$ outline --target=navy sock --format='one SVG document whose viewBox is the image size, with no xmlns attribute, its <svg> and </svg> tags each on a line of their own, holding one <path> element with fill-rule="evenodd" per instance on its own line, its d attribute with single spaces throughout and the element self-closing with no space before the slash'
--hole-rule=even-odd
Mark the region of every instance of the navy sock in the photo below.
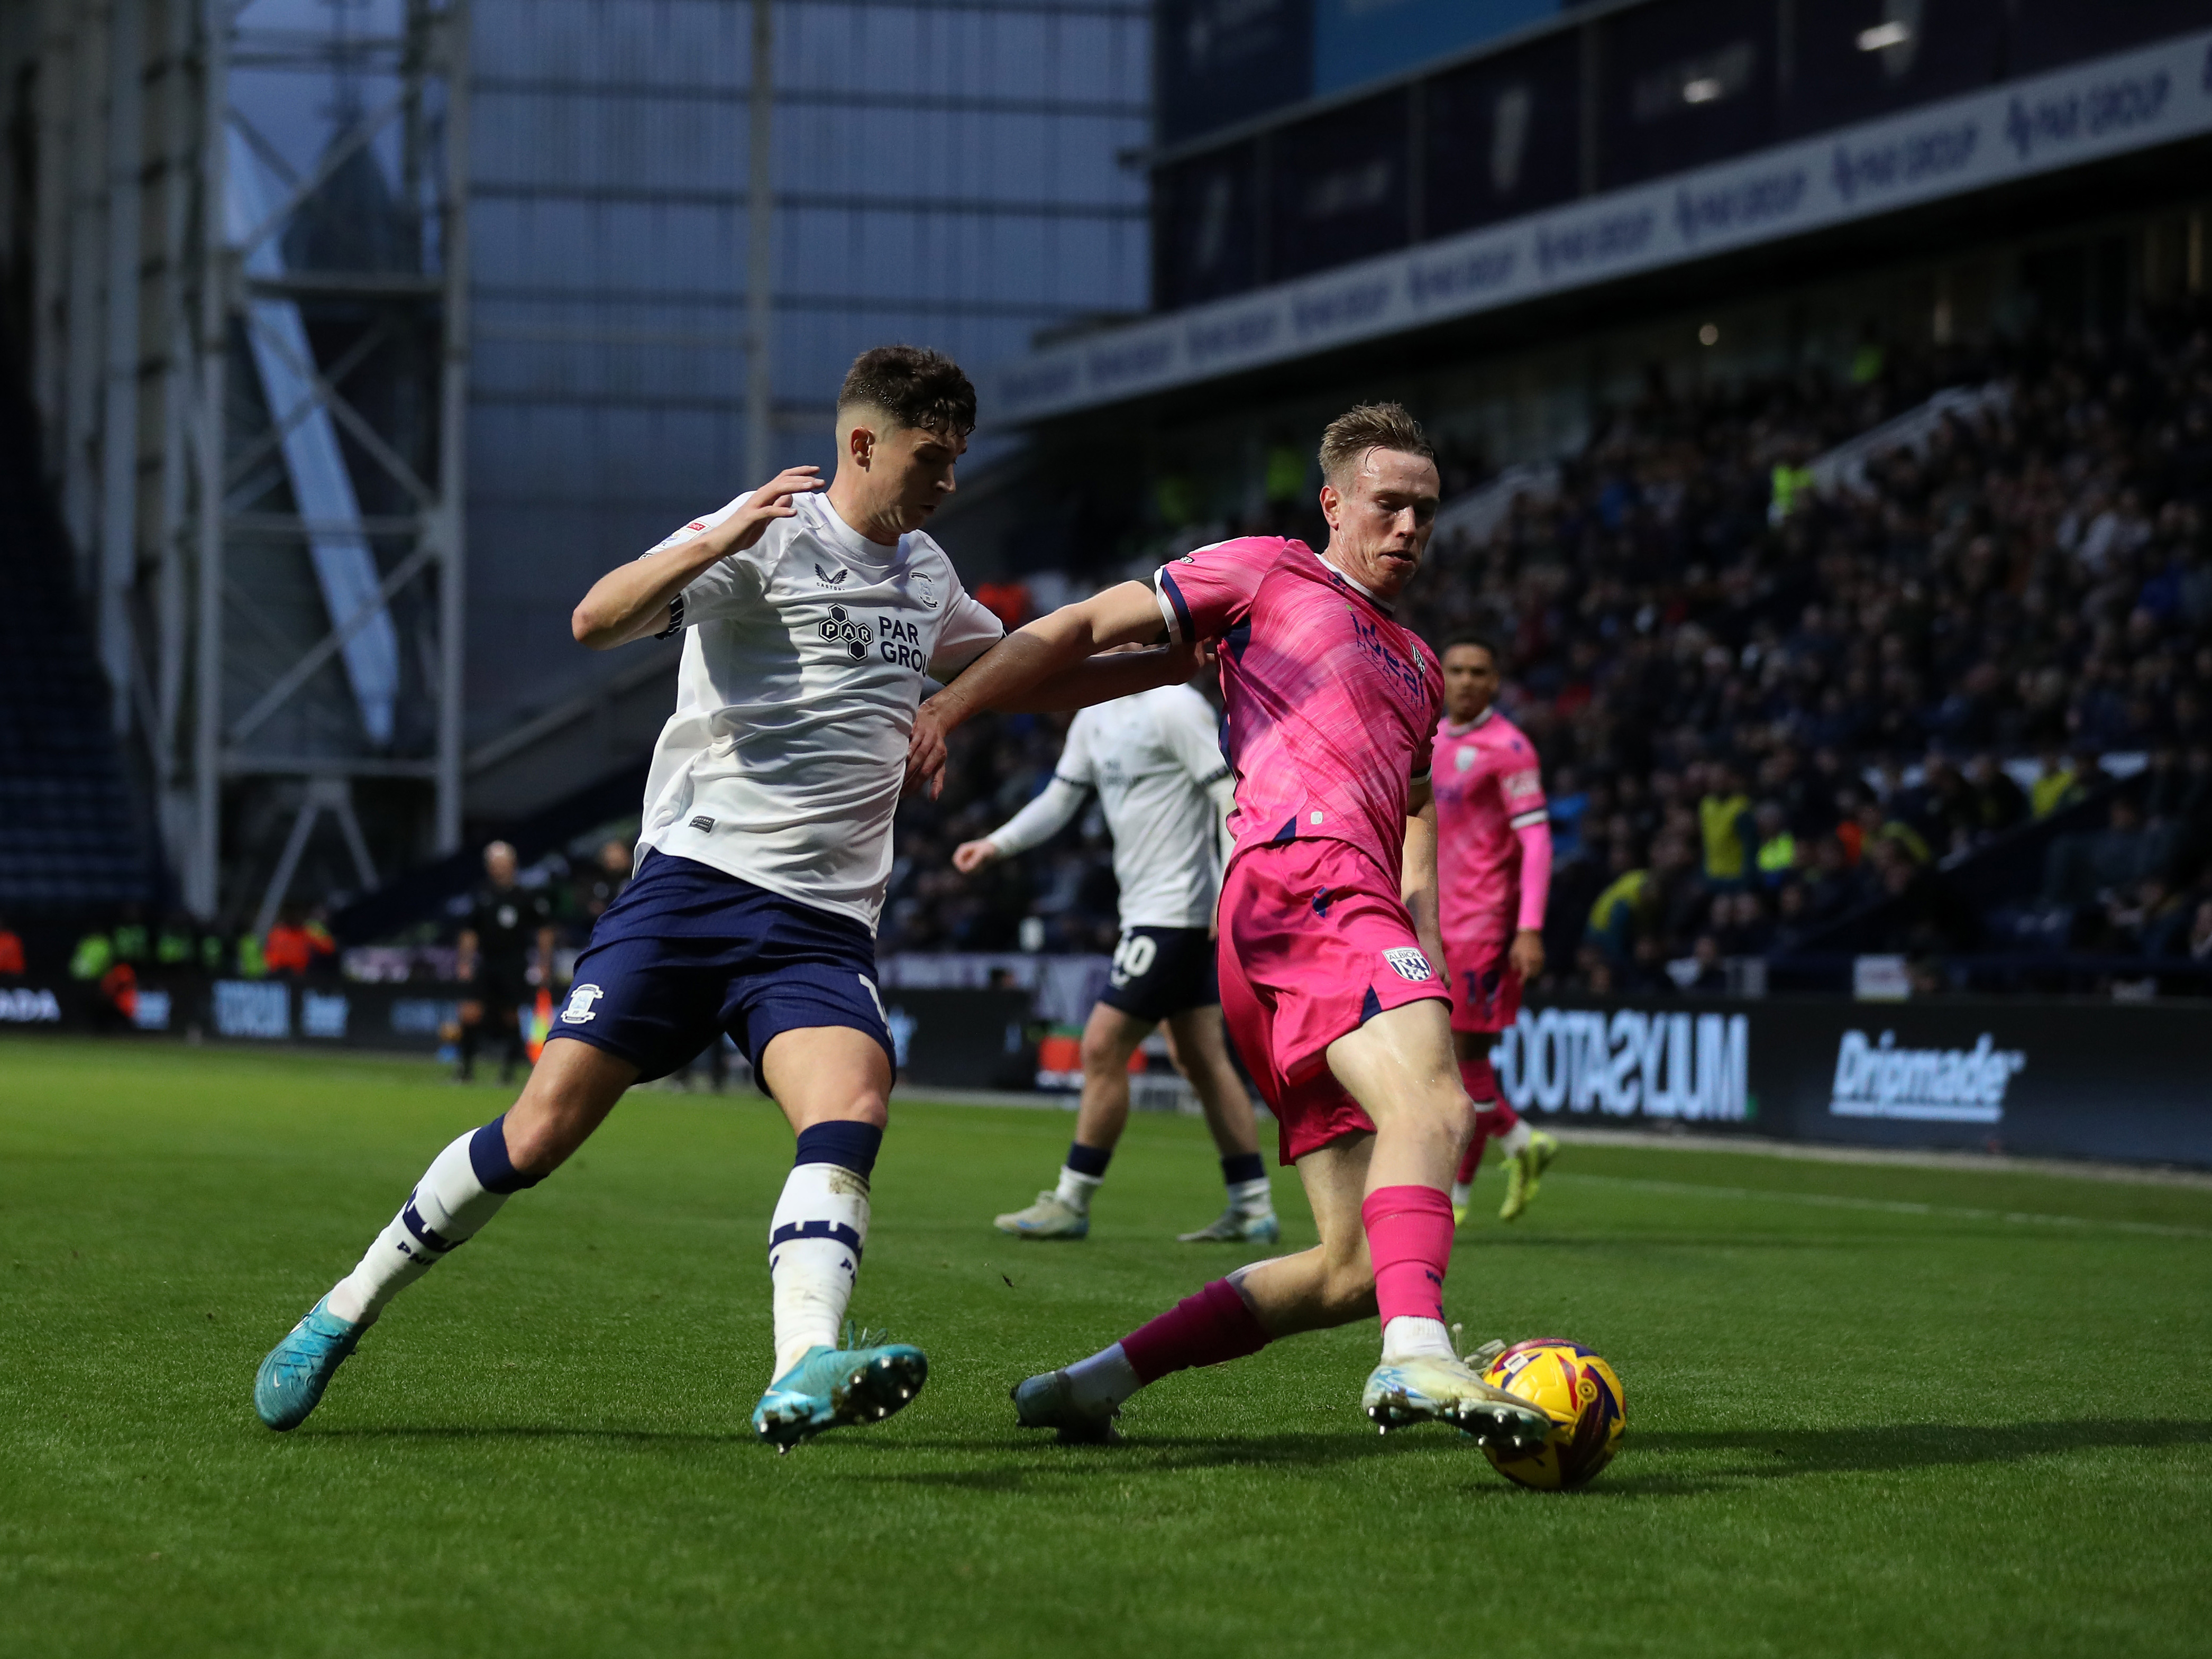
<svg viewBox="0 0 2212 1659">
<path fill-rule="evenodd" d="M 1065 1165 L 1075 1173 L 1096 1179 L 1103 1177 L 1112 1154 L 1112 1149 L 1093 1147 L 1074 1140 L 1071 1145 Z"/>
<path fill-rule="evenodd" d="M 841 1121 L 815 1124 L 798 1135 L 794 1166 L 821 1162 L 849 1170 L 866 1179 L 871 1176 L 884 1133 L 882 1128 L 860 1121 Z"/>
<path fill-rule="evenodd" d="M 1232 1187 L 1244 1182 L 1267 1178 L 1261 1155 L 1256 1152 L 1224 1156 L 1220 1160 L 1224 1182 Z"/>
<path fill-rule="evenodd" d="M 535 1186 L 543 1178 L 520 1172 L 511 1161 L 503 1137 L 504 1114 L 476 1131 L 470 1142 L 470 1160 L 477 1181 L 489 1193 L 510 1194 Z"/>
</svg>

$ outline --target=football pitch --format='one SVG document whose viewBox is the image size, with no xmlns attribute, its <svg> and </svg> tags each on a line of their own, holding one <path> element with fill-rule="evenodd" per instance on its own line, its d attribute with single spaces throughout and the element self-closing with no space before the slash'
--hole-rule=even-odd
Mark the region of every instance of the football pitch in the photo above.
<svg viewBox="0 0 2212 1659">
<path fill-rule="evenodd" d="M 1571 1146 L 1523 1223 L 1499 1225 L 1493 1167 L 1455 1253 L 1447 1304 L 1468 1338 L 1569 1335 L 1609 1358 L 1625 1382 L 1629 1429 L 1620 1457 L 1585 1492 L 1543 1495 L 1508 1486 L 1468 1442 L 1435 1428 L 1379 1437 L 1356 1409 L 1376 1342 L 1372 1325 L 1287 1341 L 1235 1365 L 1173 1376 L 1131 1403 L 1121 1447 L 1066 1449 L 1012 1427 L 1008 1385 L 1100 1346 L 1245 1256 L 1172 1241 L 1218 1209 L 1219 1182 L 1200 1123 L 1140 1115 L 1123 1142 L 1087 1243 L 1018 1245 L 988 1225 L 1049 1180 L 1073 1120 L 1054 1113 L 896 1102 L 854 1315 L 928 1351 L 930 1383 L 902 1416 L 775 1456 L 748 1429 L 769 1352 L 765 1231 L 790 1143 L 774 1109 L 752 1098 L 634 1093 L 578 1158 L 392 1307 L 304 1428 L 279 1437 L 254 1419 L 248 1393 L 258 1358 L 364 1248 L 439 1146 L 501 1109 L 502 1091 L 451 1086 L 421 1062 L 10 1039 L 0 1058 L 0 1652 L 25 1653 L 1228 1655 L 1574 1654 L 2203 1653 L 2212 1620 L 2212 1190 L 2011 1173 L 1835 1164 L 1673 1148 Z M 1313 1237 L 1294 1173 L 1276 1173 L 1289 1247 Z"/>
</svg>

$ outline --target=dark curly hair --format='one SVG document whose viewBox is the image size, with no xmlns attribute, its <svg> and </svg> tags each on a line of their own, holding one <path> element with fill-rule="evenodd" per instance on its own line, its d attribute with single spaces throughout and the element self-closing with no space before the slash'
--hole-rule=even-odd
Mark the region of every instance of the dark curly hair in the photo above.
<svg viewBox="0 0 2212 1659">
<path fill-rule="evenodd" d="M 855 359 L 845 379 L 838 399 L 839 411 L 863 403 L 884 410 L 899 426 L 924 428 L 950 437 L 965 438 L 976 422 L 976 393 L 967 376 L 951 359 L 928 348 L 888 344 L 867 350 Z"/>
</svg>

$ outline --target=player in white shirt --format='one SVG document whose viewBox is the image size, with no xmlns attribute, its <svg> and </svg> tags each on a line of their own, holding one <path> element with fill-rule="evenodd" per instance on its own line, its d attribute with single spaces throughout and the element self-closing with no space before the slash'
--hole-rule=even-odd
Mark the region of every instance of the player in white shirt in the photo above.
<svg viewBox="0 0 2212 1659">
<path fill-rule="evenodd" d="M 974 389 L 950 359 L 912 347 L 882 347 L 857 359 L 838 398 L 838 469 L 825 494 L 816 467 L 792 468 L 601 578 L 574 613 L 574 638 L 595 649 L 684 631 L 676 711 L 662 732 L 650 769 L 635 878 L 599 919 L 538 1065 L 510 1110 L 447 1146 L 363 1258 L 265 1358 L 256 1377 L 255 1408 L 270 1428 L 291 1429 L 313 1411 L 334 1372 L 393 1296 L 481 1229 L 513 1194 L 544 1179 L 583 1143 L 632 1083 L 669 1074 L 727 1031 L 797 1133 L 797 1155 L 770 1224 L 775 1358 L 752 1423 L 760 1438 L 785 1450 L 826 1428 L 884 1418 L 912 1399 L 927 1373 L 926 1358 L 910 1345 L 841 1347 L 841 1328 L 869 1231 L 869 1180 L 886 1119 L 894 1054 L 875 981 L 874 927 L 891 863 L 890 833 L 915 708 L 929 679 L 951 680 L 1003 635 L 921 526 L 952 489 L 954 465 L 975 423 Z M 1158 652 L 1087 661 L 1020 706 L 1069 708 L 1188 678 L 1194 661 Z"/>
<path fill-rule="evenodd" d="M 1234 802 L 1234 780 L 1218 744 L 1214 708 L 1191 685 L 1165 687 L 1080 711 L 1071 724 L 1060 757 L 1045 789 L 1003 827 L 955 850 L 955 866 L 966 873 L 1040 845 L 1067 825 L 1095 789 L 1114 842 L 1121 932 L 1108 986 L 1091 1012 L 1082 1039 L 1083 1086 L 1074 1139 L 1055 1188 L 1042 1192 L 1030 1207 L 995 1218 L 1000 1231 L 1030 1238 L 1083 1238 L 1088 1231 L 1090 1206 L 1128 1117 L 1130 1060 L 1157 1024 L 1166 1023 L 1172 1055 L 1197 1092 L 1219 1152 L 1229 1203 L 1220 1217 L 1204 1229 L 1179 1236 L 1183 1242 L 1275 1242 L 1280 1231 L 1256 1139 L 1252 1104 L 1229 1057 L 1221 1012 L 1212 928 L 1223 867 L 1222 823 Z"/>
</svg>

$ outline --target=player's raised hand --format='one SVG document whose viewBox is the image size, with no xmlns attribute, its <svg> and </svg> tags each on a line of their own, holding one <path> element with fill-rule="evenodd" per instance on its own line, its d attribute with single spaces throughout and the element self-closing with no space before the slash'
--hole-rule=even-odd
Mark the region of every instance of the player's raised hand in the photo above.
<svg viewBox="0 0 2212 1659">
<path fill-rule="evenodd" d="M 957 871 L 963 874 L 972 873 L 997 860 L 1000 854 L 994 842 L 988 839 L 979 839 L 964 842 L 957 848 L 952 856 L 952 863 Z"/>
<path fill-rule="evenodd" d="M 788 468 L 750 494 L 745 504 L 720 526 L 725 554 L 753 547 L 774 520 L 796 515 L 793 500 L 796 495 L 818 490 L 824 487 L 819 467 L 811 465 Z"/>
</svg>

